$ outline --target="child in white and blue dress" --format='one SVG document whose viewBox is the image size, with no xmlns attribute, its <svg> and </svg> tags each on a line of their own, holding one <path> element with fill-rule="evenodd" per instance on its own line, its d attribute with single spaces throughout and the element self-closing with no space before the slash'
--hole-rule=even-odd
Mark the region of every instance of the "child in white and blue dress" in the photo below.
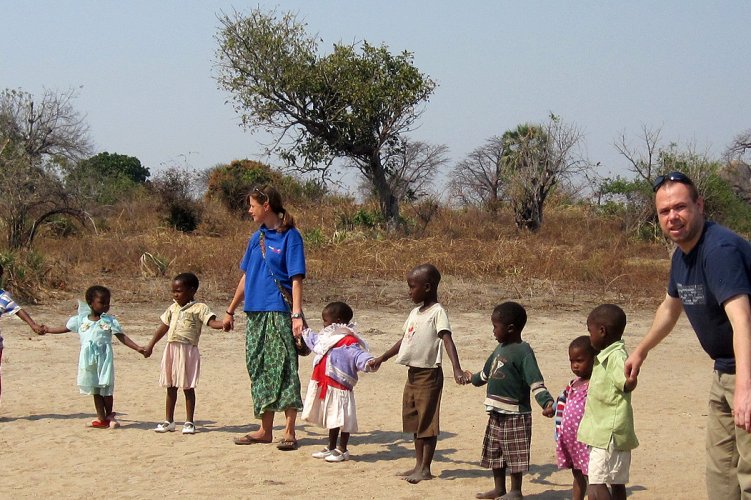
<svg viewBox="0 0 751 500">
<path fill-rule="evenodd" d="M 96 428 L 114 428 L 119 426 L 113 410 L 114 375 L 114 359 L 112 345 L 112 335 L 116 336 L 120 342 L 143 355 L 146 350 L 134 342 L 124 333 L 117 319 L 107 313 L 110 307 L 111 292 L 105 287 L 96 285 L 86 290 L 86 304 L 79 301 L 78 314 L 68 320 L 65 327 L 52 328 L 44 327 L 45 333 L 63 333 L 74 331 L 79 334 L 81 345 L 77 381 L 81 394 L 93 395 L 97 418 L 87 425 Z"/>
<path fill-rule="evenodd" d="M 304 341 L 315 355 L 314 366 L 303 407 L 302 420 L 309 422 L 329 430 L 329 446 L 318 452 L 313 453 L 313 457 L 324 459 L 328 462 L 341 462 L 349 459 L 348 444 L 350 433 L 358 431 L 355 400 L 353 389 L 358 380 L 357 371 L 373 371 L 367 364 L 373 357 L 368 351 L 367 344 L 356 331 L 352 323 L 353 311 L 345 302 L 332 302 L 323 309 L 322 316 L 324 327 L 318 334 L 307 328 L 303 334 Z"/>
<path fill-rule="evenodd" d="M 30 326 L 35 333 L 42 334 L 42 326 L 37 324 L 26 311 L 25 311 L 16 303 L 8 292 L 0 288 L 0 318 L 4 315 L 16 315 Z M 2 355 L 4 346 L 2 334 L 0 332 L 0 395 L 2 388 L 1 380 L 2 370 Z M 2 265 L 0 265 L 0 281 L 2 281 L 4 270 Z"/>
</svg>

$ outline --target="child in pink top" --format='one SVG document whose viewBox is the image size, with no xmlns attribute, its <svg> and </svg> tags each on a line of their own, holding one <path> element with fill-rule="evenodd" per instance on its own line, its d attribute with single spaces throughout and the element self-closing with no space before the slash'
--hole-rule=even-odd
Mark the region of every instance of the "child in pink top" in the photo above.
<svg viewBox="0 0 751 500">
<path fill-rule="evenodd" d="M 583 500 L 587 489 L 587 482 L 589 455 L 588 447 L 577 440 L 578 428 L 584 412 L 590 376 L 592 372 L 595 353 L 591 345 L 589 336 L 581 336 L 572 341 L 569 347 L 569 355 L 572 372 L 578 377 L 571 381 L 556 402 L 556 452 L 558 468 L 562 469 L 567 468 L 572 469 L 573 479 L 573 500 Z"/>
</svg>

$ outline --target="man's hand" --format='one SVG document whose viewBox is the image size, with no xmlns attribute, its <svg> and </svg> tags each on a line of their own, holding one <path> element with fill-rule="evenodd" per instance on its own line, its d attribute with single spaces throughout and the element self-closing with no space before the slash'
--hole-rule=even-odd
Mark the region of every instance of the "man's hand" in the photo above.
<svg viewBox="0 0 751 500">
<path fill-rule="evenodd" d="M 736 384 L 733 401 L 733 413 L 736 427 L 742 428 L 747 432 L 751 432 L 751 390 L 740 388 Z"/>
<path fill-rule="evenodd" d="M 627 381 L 633 381 L 635 387 L 637 378 L 639 374 L 641 366 L 646 358 L 646 354 L 642 355 L 641 351 L 637 349 L 632 352 L 628 357 L 624 365 L 624 370 Z"/>
</svg>

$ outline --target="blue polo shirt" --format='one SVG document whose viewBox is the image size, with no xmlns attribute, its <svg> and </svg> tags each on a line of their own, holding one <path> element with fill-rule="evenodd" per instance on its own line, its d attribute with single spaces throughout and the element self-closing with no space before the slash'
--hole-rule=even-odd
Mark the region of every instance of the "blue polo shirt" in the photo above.
<svg viewBox="0 0 751 500">
<path fill-rule="evenodd" d="M 711 221 L 706 221 L 698 244 L 687 254 L 677 248 L 673 255 L 668 290 L 670 297 L 680 298 L 685 312 L 703 348 L 714 361 L 714 369 L 724 373 L 735 373 L 735 358 L 733 348 L 733 334 L 732 327 L 723 307 L 723 303 L 734 296 L 745 294 L 751 296 L 751 244 L 730 230 Z"/>
<path fill-rule="evenodd" d="M 284 288 L 291 292 L 291 278 L 295 276 L 305 276 L 306 270 L 302 236 L 295 227 L 282 232 L 268 229 L 263 225 L 250 238 L 245 254 L 239 267 L 246 273 L 245 282 L 244 311 L 253 312 L 290 311 L 273 279 L 272 273 Z M 265 236 L 266 258 L 262 255 L 259 236 L 262 231 Z"/>
</svg>

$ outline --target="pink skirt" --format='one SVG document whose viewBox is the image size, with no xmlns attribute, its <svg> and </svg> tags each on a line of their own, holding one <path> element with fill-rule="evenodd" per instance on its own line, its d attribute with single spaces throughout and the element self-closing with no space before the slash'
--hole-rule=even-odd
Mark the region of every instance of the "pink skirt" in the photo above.
<svg viewBox="0 0 751 500">
<path fill-rule="evenodd" d="M 164 352 L 161 364 L 161 372 L 159 382 L 162 387 L 177 387 L 183 389 L 191 389 L 196 387 L 200 373 L 200 355 L 198 347 L 190 344 L 175 342 L 168 342 Z"/>
</svg>

